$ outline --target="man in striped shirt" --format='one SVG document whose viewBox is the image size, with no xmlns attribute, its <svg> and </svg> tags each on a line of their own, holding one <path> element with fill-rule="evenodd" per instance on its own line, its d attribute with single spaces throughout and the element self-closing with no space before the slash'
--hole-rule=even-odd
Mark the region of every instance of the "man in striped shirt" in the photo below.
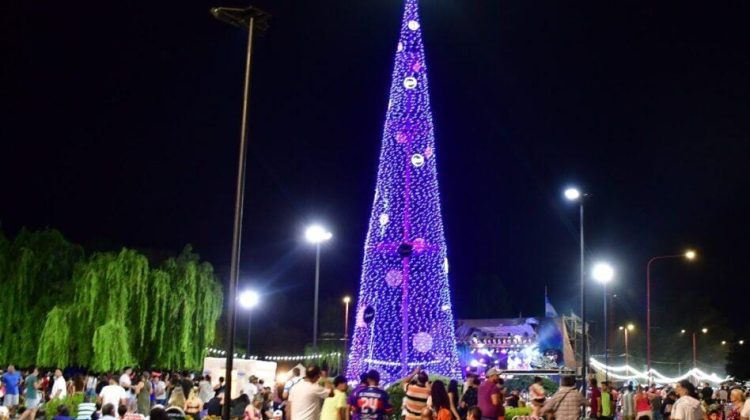
<svg viewBox="0 0 750 420">
<path fill-rule="evenodd" d="M 430 395 L 430 387 L 428 381 L 428 374 L 418 366 L 411 374 L 402 380 L 403 387 L 406 395 L 403 400 L 406 420 L 421 420 L 422 411 L 426 408 L 428 398 Z"/>
<path fill-rule="evenodd" d="M 589 405 L 588 402 L 578 390 L 574 388 L 575 384 L 575 378 L 571 376 L 563 376 L 561 379 L 561 385 L 558 390 L 551 398 L 547 399 L 540 412 L 541 417 L 549 413 L 554 415 L 555 420 L 577 420 L 580 418 L 581 408 Z"/>
</svg>

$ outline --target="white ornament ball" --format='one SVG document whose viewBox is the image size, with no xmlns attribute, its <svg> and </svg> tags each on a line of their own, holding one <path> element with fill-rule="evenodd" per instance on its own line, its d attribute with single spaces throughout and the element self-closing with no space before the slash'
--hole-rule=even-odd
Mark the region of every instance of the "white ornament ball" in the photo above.
<svg viewBox="0 0 750 420">
<path fill-rule="evenodd" d="M 414 154 L 411 158 L 411 162 L 414 166 L 418 168 L 424 165 L 425 159 L 423 155 L 419 154 Z"/>
<path fill-rule="evenodd" d="M 428 333 L 424 332 L 420 332 L 414 336 L 413 341 L 413 347 L 418 351 L 423 353 L 431 350 L 433 346 L 433 337 Z"/>
<path fill-rule="evenodd" d="M 403 84 L 406 89 L 414 89 L 417 85 L 417 79 L 413 77 L 406 77 L 404 80 Z"/>
<path fill-rule="evenodd" d="M 414 20 L 410 20 L 407 25 L 410 30 L 415 31 L 419 29 L 420 27 L 420 23 Z"/>
<path fill-rule="evenodd" d="M 390 270 L 386 275 L 386 282 L 389 286 L 394 287 L 398 287 L 402 284 L 403 276 L 401 271 L 397 270 Z"/>
<path fill-rule="evenodd" d="M 397 45 L 397 52 L 399 52 L 403 51 L 404 47 L 404 44 L 401 42 L 400 41 Z"/>
<path fill-rule="evenodd" d="M 381 213 L 379 217 L 379 222 L 381 226 L 385 226 L 389 221 L 389 215 L 386 213 Z"/>
</svg>

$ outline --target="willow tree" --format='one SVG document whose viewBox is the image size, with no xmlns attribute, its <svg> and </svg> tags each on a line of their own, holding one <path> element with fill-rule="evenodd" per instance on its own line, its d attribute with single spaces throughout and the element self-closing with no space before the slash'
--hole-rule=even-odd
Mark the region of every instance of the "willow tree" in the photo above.
<svg viewBox="0 0 750 420">
<path fill-rule="evenodd" d="M 72 319 L 69 316 L 70 312 L 70 307 L 64 307 L 56 306 L 48 313 L 39 341 L 39 347 L 36 356 L 36 360 L 39 365 L 46 366 L 67 366 L 71 360 L 70 354 L 71 350 L 71 334 L 70 327 Z"/>
<path fill-rule="evenodd" d="M 70 280 L 74 267 L 83 257 L 82 248 L 67 241 L 60 232 L 50 229 L 34 232 L 22 229 L 11 243 L 4 238 L 0 240 L 0 285 L 2 292 L 0 297 L 0 342 L 13 344 L 0 346 L 0 363 L 13 363 L 24 366 L 28 366 L 34 363 L 39 343 L 39 323 L 56 304 L 69 301 L 73 293 Z"/>
</svg>

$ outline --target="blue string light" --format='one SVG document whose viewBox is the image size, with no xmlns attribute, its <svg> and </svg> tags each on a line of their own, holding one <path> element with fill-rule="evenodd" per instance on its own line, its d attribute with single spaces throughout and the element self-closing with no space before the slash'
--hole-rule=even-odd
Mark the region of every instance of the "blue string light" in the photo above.
<svg viewBox="0 0 750 420">
<path fill-rule="evenodd" d="M 453 377 L 460 376 L 448 279 L 448 265 L 437 178 L 434 130 L 428 90 L 426 67 L 417 0 L 406 0 L 396 56 L 384 129 L 375 195 L 366 242 L 356 319 L 347 373 L 351 379 L 368 369 L 379 369 L 383 382 L 393 382 L 417 366 L 424 366 L 429 372 Z"/>
</svg>

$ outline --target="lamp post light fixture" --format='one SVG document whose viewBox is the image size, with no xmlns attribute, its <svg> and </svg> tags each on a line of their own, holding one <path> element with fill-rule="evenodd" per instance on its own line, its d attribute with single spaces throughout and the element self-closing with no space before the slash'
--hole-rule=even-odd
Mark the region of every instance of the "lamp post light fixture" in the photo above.
<svg viewBox="0 0 750 420">
<path fill-rule="evenodd" d="M 609 366 L 608 359 L 609 352 L 608 349 L 608 335 L 607 292 L 607 284 L 613 280 L 615 272 L 612 266 L 604 262 L 600 262 L 595 264 L 592 270 L 592 278 L 603 285 L 603 289 L 604 305 L 603 303 L 604 326 L 603 330 L 604 334 L 604 353 L 605 365 Z M 608 380 L 608 370 L 605 370 L 605 379 Z"/>
<path fill-rule="evenodd" d="M 343 339 L 344 343 L 343 358 L 344 370 L 345 370 L 347 362 L 348 343 L 349 337 L 348 333 L 349 323 L 349 305 L 352 299 L 348 296 L 345 296 L 342 300 L 345 306 L 344 319 L 344 332 Z"/>
<path fill-rule="evenodd" d="M 693 362 L 693 369 L 697 369 L 697 331 L 693 330 L 691 333 L 692 342 Z M 700 333 L 707 334 L 709 331 L 709 329 L 704 327 L 700 329 Z M 685 335 L 688 330 L 682 329 L 681 334 Z M 724 342 L 721 343 L 724 344 Z"/>
<path fill-rule="evenodd" d="M 629 340 L 629 332 L 632 332 L 635 328 L 635 327 L 632 323 L 625 326 L 620 326 L 619 329 L 620 330 L 624 332 L 625 359 L 625 363 L 628 368 L 629 366 L 629 348 L 628 344 Z"/>
<path fill-rule="evenodd" d="M 320 244 L 331 239 L 334 235 L 322 226 L 317 224 L 306 228 L 305 235 L 306 240 L 316 246 L 315 282 L 314 295 L 314 306 L 313 329 L 313 353 L 317 353 L 317 341 L 319 293 L 320 254 Z"/>
<path fill-rule="evenodd" d="M 245 190 L 245 179 L 247 140 L 247 131 L 249 107 L 253 37 L 256 31 L 261 31 L 267 29 L 270 15 L 257 8 L 251 6 L 244 8 L 214 7 L 210 11 L 214 17 L 223 22 L 248 30 L 246 51 L 240 137 L 238 157 L 237 175 L 235 189 L 235 197 L 230 274 L 227 290 L 227 298 L 232 304 L 228 305 L 227 318 L 227 342 L 225 368 L 226 372 L 225 389 L 225 395 L 232 395 L 232 381 L 233 359 L 236 330 L 236 315 L 235 304 L 240 268 L 240 258 Z M 224 404 L 222 411 L 222 420 L 230 420 L 230 404 Z"/>
<path fill-rule="evenodd" d="M 651 377 L 651 277 L 650 275 L 652 263 L 658 260 L 667 259 L 676 259 L 683 258 L 692 261 L 696 259 L 697 255 L 696 251 L 692 250 L 686 250 L 684 253 L 680 254 L 657 256 L 652 258 L 648 261 L 646 269 L 647 273 L 646 286 L 646 348 L 647 371 L 649 386 L 652 382 Z"/>
<path fill-rule="evenodd" d="M 586 321 L 586 283 L 584 241 L 584 199 L 589 195 L 574 187 L 570 187 L 564 190 L 564 197 L 571 202 L 577 202 L 579 205 L 579 237 L 580 259 L 580 300 L 582 341 L 581 360 L 582 390 L 583 395 L 586 395 L 587 384 L 588 380 L 587 376 L 588 372 L 588 356 L 587 354 L 588 340 Z"/>
</svg>

